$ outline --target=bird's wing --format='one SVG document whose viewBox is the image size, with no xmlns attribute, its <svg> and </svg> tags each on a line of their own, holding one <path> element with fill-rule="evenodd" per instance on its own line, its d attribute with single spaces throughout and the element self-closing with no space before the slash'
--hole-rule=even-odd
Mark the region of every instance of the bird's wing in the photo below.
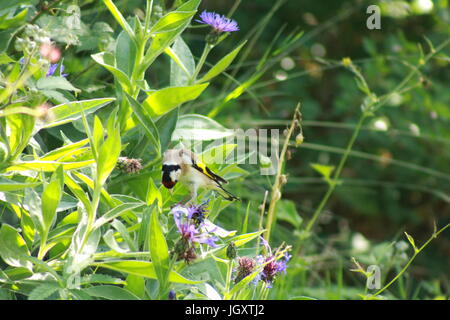
<svg viewBox="0 0 450 320">
<path fill-rule="evenodd" d="M 211 171 L 203 162 L 197 160 L 196 162 L 192 157 L 192 167 L 201 172 L 213 180 L 220 184 L 221 183 L 228 183 L 228 181 Z"/>
</svg>

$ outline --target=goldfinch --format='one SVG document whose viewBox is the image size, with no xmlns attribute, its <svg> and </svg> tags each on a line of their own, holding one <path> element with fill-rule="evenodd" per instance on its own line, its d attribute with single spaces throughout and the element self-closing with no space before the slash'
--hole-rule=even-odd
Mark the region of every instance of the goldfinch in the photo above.
<svg viewBox="0 0 450 320">
<path fill-rule="evenodd" d="M 169 149 L 164 154 L 162 168 L 162 183 L 166 188 L 171 189 L 175 186 L 178 181 L 188 186 L 191 193 L 191 201 L 195 200 L 197 196 L 197 192 L 199 188 L 211 189 L 216 191 L 227 200 L 232 201 L 240 199 L 222 187 L 222 184 L 228 183 L 228 181 L 214 173 L 202 162 L 198 158 L 193 152 L 185 149 Z"/>
</svg>

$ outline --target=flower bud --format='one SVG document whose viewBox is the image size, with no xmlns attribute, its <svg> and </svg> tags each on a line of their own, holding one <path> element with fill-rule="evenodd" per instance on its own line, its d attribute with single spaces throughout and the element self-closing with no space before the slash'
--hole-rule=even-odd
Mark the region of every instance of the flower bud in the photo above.
<svg viewBox="0 0 450 320">
<path fill-rule="evenodd" d="M 270 168 L 272 166 L 272 162 L 270 158 L 261 154 L 259 154 L 260 167 L 261 166 L 263 168 Z"/>
<path fill-rule="evenodd" d="M 302 133 L 300 133 L 296 136 L 295 140 L 295 144 L 297 148 L 298 147 L 303 143 L 304 139 L 304 137 Z"/>
<path fill-rule="evenodd" d="M 231 260 L 235 258 L 236 258 L 236 247 L 234 242 L 230 242 L 230 243 L 227 248 L 226 253 L 227 257 Z"/>
<path fill-rule="evenodd" d="M 177 300 L 175 291 L 174 290 L 170 290 L 169 294 L 168 295 L 168 300 Z"/>
</svg>

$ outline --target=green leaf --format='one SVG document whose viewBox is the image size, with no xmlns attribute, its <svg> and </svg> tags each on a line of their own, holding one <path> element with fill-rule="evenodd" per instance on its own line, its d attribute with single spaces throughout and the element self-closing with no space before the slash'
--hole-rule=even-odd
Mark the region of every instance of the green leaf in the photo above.
<svg viewBox="0 0 450 320">
<path fill-rule="evenodd" d="M 412 236 L 410 235 L 406 232 L 404 232 L 408 240 L 412 246 L 416 254 L 417 253 L 419 252 L 419 249 L 416 247 L 415 242 Z"/>
<path fill-rule="evenodd" d="M 129 274 L 126 279 L 126 284 L 124 288 L 137 296 L 142 299 L 145 297 L 145 278 Z"/>
<path fill-rule="evenodd" d="M 333 166 L 323 165 L 315 163 L 311 163 L 310 165 L 312 168 L 323 176 L 325 180 L 329 182 L 330 180 L 331 175 L 335 167 Z"/>
<path fill-rule="evenodd" d="M 40 90 L 44 90 L 59 89 L 73 91 L 77 92 L 81 92 L 82 91 L 78 89 L 73 86 L 65 77 L 57 76 L 49 76 L 51 77 L 40 78 L 36 83 L 37 89 Z"/>
<path fill-rule="evenodd" d="M 34 288 L 30 293 L 28 297 L 28 300 L 44 300 L 49 297 L 61 288 L 59 286 L 56 282 L 54 283 L 43 283 Z"/>
<path fill-rule="evenodd" d="M 120 216 L 130 211 L 131 210 L 141 207 L 145 205 L 145 203 L 123 203 L 112 209 L 96 220 L 96 221 L 93 228 L 96 229 L 107 223 Z M 148 179 L 151 180 L 153 179 Z"/>
<path fill-rule="evenodd" d="M 27 16 L 28 12 L 27 8 L 18 13 L 18 14 L 12 17 L 7 17 L 9 16 L 9 12 L 5 13 L 4 15 L 0 17 L 0 30 L 12 28 L 20 26 L 25 20 Z M 3 9 L 3 5 L 2 3 L 2 7 Z"/>
<path fill-rule="evenodd" d="M 120 25 L 128 34 L 130 38 L 134 40 L 135 38 L 134 32 L 121 13 L 115 5 L 112 0 L 103 0 L 103 1 L 113 16 Z"/>
<path fill-rule="evenodd" d="M 59 148 L 53 150 L 42 156 L 39 160 L 44 161 L 55 161 L 66 156 L 70 154 L 74 151 L 85 146 L 88 142 L 88 139 L 84 139 L 77 142 L 69 144 Z"/>
<path fill-rule="evenodd" d="M 157 279 L 156 273 L 152 262 L 135 260 L 122 260 L 120 261 L 111 261 L 100 263 L 94 263 L 93 265 L 117 271 L 153 279 Z M 169 277 L 170 282 L 186 284 L 198 284 L 203 282 L 201 281 L 196 281 L 187 279 L 182 276 L 175 271 L 171 271 Z"/>
<path fill-rule="evenodd" d="M 27 146 L 32 135 L 35 124 L 35 118 L 28 115 L 22 114 L 14 114 L 9 116 L 8 116 L 6 120 L 9 131 L 8 135 L 11 152 L 11 158 L 16 158 L 23 150 Z"/>
<path fill-rule="evenodd" d="M 216 164 L 224 164 L 227 157 L 237 146 L 237 144 L 221 144 L 223 145 L 215 146 L 204 151 L 200 156 L 202 161 L 207 164 L 211 165 Z"/>
<path fill-rule="evenodd" d="M 295 204 L 295 202 L 288 200 L 280 200 L 277 204 L 277 219 L 282 220 L 288 222 L 296 228 L 298 229 L 302 223 L 302 219 L 298 213 Z"/>
<path fill-rule="evenodd" d="M 2 224 L 0 231 L 0 255 L 4 262 L 9 265 L 15 267 L 24 267 L 31 271 L 32 269 L 32 264 L 26 257 L 30 255 L 29 251 L 24 240 L 17 231 L 17 230 L 7 224 Z"/>
<path fill-rule="evenodd" d="M 144 56 L 144 60 L 141 66 L 141 72 L 143 72 L 153 63 L 156 58 L 170 46 L 173 42 L 185 29 L 189 25 L 192 18 L 187 19 L 178 27 L 171 31 L 154 34 L 149 48 Z M 178 8 L 177 9 L 178 12 L 188 11 L 192 11 L 196 10 L 201 0 L 190 0 L 185 3 Z"/>
<path fill-rule="evenodd" d="M 94 123 L 92 135 L 93 143 L 92 149 L 94 154 L 95 154 L 96 159 L 98 156 L 98 152 L 101 146 L 104 142 L 104 129 L 102 124 L 100 120 L 96 114 L 94 117 Z"/>
<path fill-rule="evenodd" d="M 179 107 L 173 109 L 158 119 L 155 124 L 159 132 L 161 148 L 161 152 L 164 152 L 168 147 L 172 139 L 172 135 L 176 127 L 178 121 L 179 115 Z"/>
<path fill-rule="evenodd" d="M 114 235 L 114 231 L 111 229 L 104 233 L 103 238 L 104 241 L 107 246 L 114 251 L 120 253 L 124 253 L 129 251 L 129 248 L 126 247 L 122 248 L 117 241 Z"/>
<path fill-rule="evenodd" d="M 153 180 L 154 179 L 148 179 L 148 187 L 147 191 L 146 200 L 147 205 L 152 205 L 156 200 L 158 206 L 161 211 L 163 203 L 162 195 L 160 191 L 155 184 Z"/>
<path fill-rule="evenodd" d="M 41 182 L 18 182 L 1 177 L 0 178 L 0 192 L 9 191 L 14 191 L 21 190 L 27 188 L 33 188 L 41 184 Z"/>
<path fill-rule="evenodd" d="M 117 68 L 122 71 L 130 78 L 133 71 L 136 54 L 136 46 L 133 40 L 129 36 L 126 32 L 121 32 L 117 39 L 115 51 L 115 57 Z"/>
<path fill-rule="evenodd" d="M 125 94 L 135 115 L 140 123 L 144 129 L 147 136 L 152 142 L 154 145 L 159 154 L 161 149 L 160 145 L 159 136 L 158 130 L 152 118 L 145 110 L 142 105 L 137 102 L 136 100 L 126 93 Z"/>
<path fill-rule="evenodd" d="M 231 240 L 229 241 L 234 243 L 236 247 L 239 247 L 255 239 L 261 235 L 265 230 L 261 230 L 256 232 L 252 233 L 243 234 L 232 238 Z M 224 246 L 224 247 L 211 250 L 217 256 L 226 254 L 227 246 Z"/>
<path fill-rule="evenodd" d="M 15 62 L 12 58 L 11 58 L 5 53 L 0 53 L 0 65 Z"/>
<path fill-rule="evenodd" d="M 206 88 L 210 84 L 208 83 L 190 86 L 180 87 L 170 87 L 147 93 L 149 94 L 147 98 L 144 103 L 144 105 L 147 105 L 153 116 L 153 114 L 158 116 L 166 113 L 185 102 L 196 99 Z"/>
<path fill-rule="evenodd" d="M 125 284 L 125 281 L 122 280 L 118 278 L 110 276 L 110 275 L 95 273 L 97 274 L 89 274 L 81 278 L 80 283 L 83 284 L 100 283 L 105 284 Z"/>
<path fill-rule="evenodd" d="M 159 283 L 160 287 L 160 295 L 166 290 L 167 286 L 167 281 L 169 269 L 169 250 L 158 219 L 158 209 L 153 209 L 151 215 L 149 229 L 148 236 L 149 234 L 149 243 L 150 255 Z"/>
<path fill-rule="evenodd" d="M 179 35 L 175 41 L 172 48 L 167 48 L 166 53 L 172 58 L 170 64 L 170 86 L 183 86 L 188 84 L 190 79 L 191 79 L 195 69 L 195 62 L 192 53 L 187 45 Z"/>
<path fill-rule="evenodd" d="M 101 65 L 113 74 L 113 75 L 121 85 L 126 92 L 132 92 L 132 85 L 130 80 L 126 73 L 114 66 L 114 57 L 108 53 L 102 52 L 95 54 L 91 55 L 94 61 Z M 123 68 L 123 62 L 121 62 Z"/>
<path fill-rule="evenodd" d="M 209 70 L 198 82 L 205 82 L 215 77 L 221 73 L 228 68 L 228 67 L 233 61 L 246 42 L 244 42 L 241 44 L 227 55 L 224 57 Z"/>
<path fill-rule="evenodd" d="M 129 291 L 120 287 L 111 285 L 98 285 L 100 286 L 95 286 L 88 288 L 82 290 L 91 296 L 102 298 L 109 300 L 140 300 L 138 297 Z"/>
<path fill-rule="evenodd" d="M 188 114 L 179 117 L 175 130 L 172 135 L 172 141 L 175 141 L 183 139 L 192 140 L 211 140 L 222 139 L 234 135 L 233 131 L 224 127 L 217 122 L 205 116 L 196 114 Z"/>
<path fill-rule="evenodd" d="M 114 128 L 112 132 L 108 131 L 108 137 L 106 140 L 98 150 L 97 171 L 97 177 L 101 185 L 103 185 L 110 174 L 117 164 L 117 161 L 120 155 L 121 149 L 121 143 L 120 132 L 119 128 Z"/>
<path fill-rule="evenodd" d="M 96 162 L 93 159 L 91 160 L 82 161 L 76 162 L 68 162 L 46 161 L 25 161 L 16 163 L 6 169 L 7 172 L 14 171 L 26 171 L 30 170 L 35 171 L 53 172 L 62 164 L 64 171 L 69 170 L 82 168 L 90 165 Z"/>
<path fill-rule="evenodd" d="M 167 14 L 158 20 L 153 26 L 150 30 L 150 34 L 154 34 L 168 32 L 178 28 L 183 25 L 192 18 L 196 11 L 189 11 L 185 12 L 177 11 L 172 11 Z"/>
<path fill-rule="evenodd" d="M 56 214 L 56 210 L 61 199 L 62 195 L 62 189 L 63 183 L 61 183 L 61 176 L 63 180 L 63 176 L 62 167 L 60 165 L 53 175 L 52 180 L 44 189 L 42 196 L 42 217 L 43 229 L 47 234 L 55 220 Z"/>
<path fill-rule="evenodd" d="M 93 112 L 115 100 L 115 98 L 102 98 L 98 99 L 94 99 L 70 102 L 58 105 L 52 108 L 51 109 L 53 121 L 48 123 L 43 126 L 43 128 L 48 128 L 71 122 L 80 118 L 83 111 L 84 111 L 86 115 Z"/>
</svg>

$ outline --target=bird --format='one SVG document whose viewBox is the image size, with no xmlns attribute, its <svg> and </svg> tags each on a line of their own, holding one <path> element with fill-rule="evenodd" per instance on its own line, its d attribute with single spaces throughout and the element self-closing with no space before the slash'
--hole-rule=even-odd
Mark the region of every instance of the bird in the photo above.
<svg viewBox="0 0 450 320">
<path fill-rule="evenodd" d="M 197 197 L 197 193 L 199 188 L 211 189 L 216 191 L 225 199 L 229 201 L 239 200 L 240 199 L 225 189 L 221 184 L 227 184 L 228 181 L 211 171 L 198 157 L 195 153 L 183 148 L 178 149 L 170 149 L 166 150 L 163 156 L 162 169 L 162 183 L 167 189 L 171 189 L 179 182 L 183 183 L 190 189 L 191 201 L 195 200 Z"/>
</svg>

